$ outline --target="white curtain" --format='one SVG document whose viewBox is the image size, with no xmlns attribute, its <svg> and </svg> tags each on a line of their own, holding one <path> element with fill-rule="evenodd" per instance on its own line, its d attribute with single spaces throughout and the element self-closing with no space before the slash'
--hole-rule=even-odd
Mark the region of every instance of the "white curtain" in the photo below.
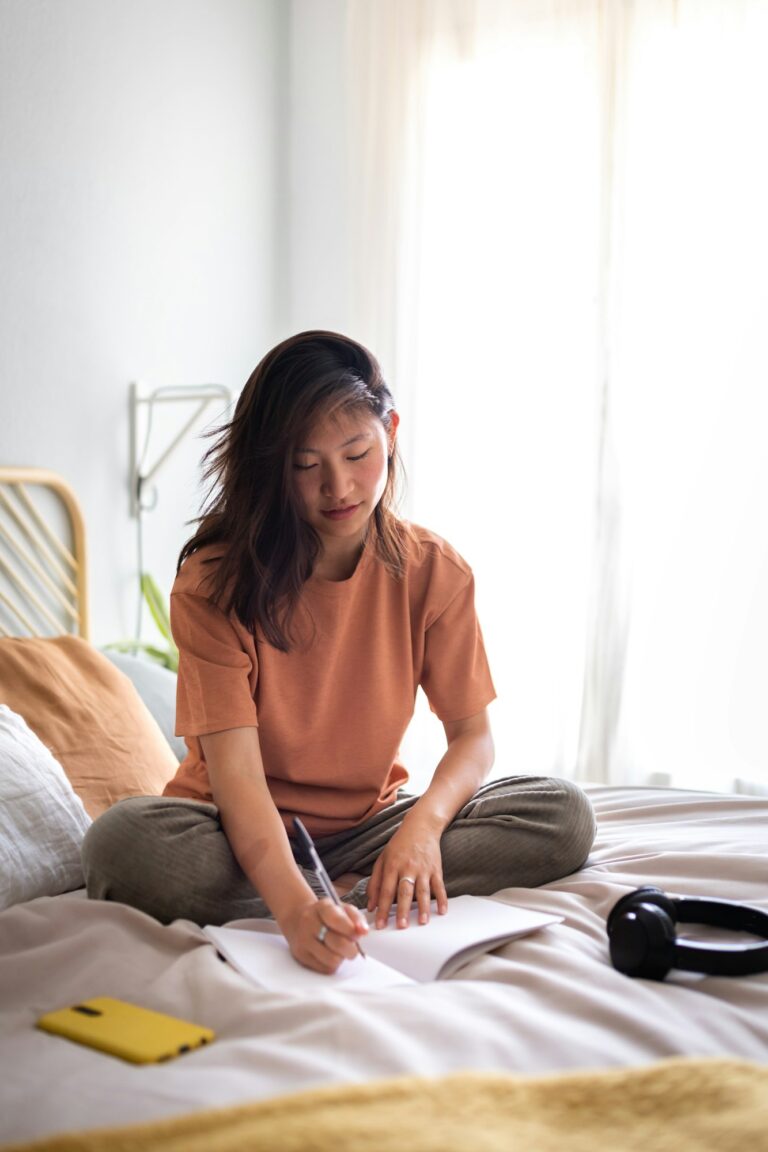
<svg viewBox="0 0 768 1152">
<path fill-rule="evenodd" d="M 768 388 L 768 171 L 765 143 L 768 102 L 768 5 L 765 0 L 507 0 L 352 0 L 349 6 L 349 137 L 354 329 L 380 353 L 399 399 L 409 480 L 406 514 L 443 534 L 463 552 L 477 573 L 479 608 L 499 695 L 493 714 L 499 773 L 540 771 L 593 780 L 768 791 L 768 736 L 763 718 L 768 690 L 768 450 L 764 447 Z M 409 737 L 411 759 L 431 769 L 440 734 L 420 716 Z"/>
</svg>

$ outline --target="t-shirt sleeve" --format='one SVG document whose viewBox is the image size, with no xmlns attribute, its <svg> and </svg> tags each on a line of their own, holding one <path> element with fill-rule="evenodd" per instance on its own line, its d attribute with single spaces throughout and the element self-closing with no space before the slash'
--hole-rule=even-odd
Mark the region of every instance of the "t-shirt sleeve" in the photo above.
<svg viewBox="0 0 768 1152">
<path fill-rule="evenodd" d="M 171 627 L 179 653 L 179 669 L 177 687 L 176 734 L 184 736 L 199 736 L 235 727 L 252 727 L 258 724 L 254 693 L 258 670 L 256 664 L 255 648 L 230 618 L 202 595 L 175 591 L 171 597 Z"/>
<path fill-rule="evenodd" d="M 474 602 L 474 579 L 469 573 L 462 587 L 426 629 L 421 685 L 427 697 L 431 709 L 443 722 L 464 719 L 482 711 L 496 696 Z"/>
</svg>

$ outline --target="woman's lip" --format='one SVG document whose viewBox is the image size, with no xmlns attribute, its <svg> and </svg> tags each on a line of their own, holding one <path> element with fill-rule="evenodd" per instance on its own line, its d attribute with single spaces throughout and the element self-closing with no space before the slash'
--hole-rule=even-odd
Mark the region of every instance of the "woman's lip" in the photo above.
<svg viewBox="0 0 768 1152">
<path fill-rule="evenodd" d="M 359 504 L 350 506 L 346 506 L 339 508 L 321 511 L 323 516 L 332 520 L 340 520 L 345 519 L 355 512 L 359 506 Z"/>
</svg>

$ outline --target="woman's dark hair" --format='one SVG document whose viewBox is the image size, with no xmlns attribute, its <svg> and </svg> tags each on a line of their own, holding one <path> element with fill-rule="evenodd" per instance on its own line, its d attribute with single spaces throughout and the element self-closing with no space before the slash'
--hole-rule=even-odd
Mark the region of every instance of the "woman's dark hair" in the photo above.
<svg viewBox="0 0 768 1152">
<path fill-rule="evenodd" d="M 322 545 L 316 531 L 301 518 L 294 493 L 293 455 L 318 419 L 356 409 L 376 415 L 389 432 L 395 403 L 375 358 L 361 345 L 339 334 L 309 330 L 287 339 L 267 354 L 253 371 L 238 400 L 232 421 L 214 431 L 215 441 L 204 456 L 204 476 L 210 485 L 208 500 L 197 522 L 197 530 L 180 551 L 179 568 L 187 557 L 209 544 L 223 544 L 223 551 L 210 578 L 210 599 L 226 612 L 234 612 L 244 626 L 284 652 L 292 647 L 291 625 L 303 584 L 311 575 Z M 392 510 L 400 465 L 395 448 L 389 457 L 386 487 L 372 518 L 373 544 L 380 559 L 397 578 L 403 574 L 406 528 Z"/>
</svg>

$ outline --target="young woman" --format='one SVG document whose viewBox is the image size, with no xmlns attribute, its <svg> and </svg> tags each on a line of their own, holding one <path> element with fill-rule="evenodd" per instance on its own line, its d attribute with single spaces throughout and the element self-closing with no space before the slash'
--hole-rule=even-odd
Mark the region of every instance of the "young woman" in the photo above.
<svg viewBox="0 0 768 1152">
<path fill-rule="evenodd" d="M 89 895 L 133 904 L 166 922 L 179 917 L 212 924 L 243 917 L 273 915 L 299 962 L 320 972 L 333 972 L 369 928 L 359 909 L 367 908 L 379 928 L 392 912 L 404 928 L 413 903 L 423 924 L 434 899 L 438 913 L 446 912 L 448 895 L 492 893 L 503 887 L 540 885 L 581 866 L 595 836 L 592 810 L 581 790 L 563 780 L 518 775 L 483 785 L 494 759 L 487 707 L 495 695 L 474 606 L 472 570 L 439 536 L 398 519 L 392 508 L 397 474 L 398 414 L 375 358 L 360 345 L 336 333 L 304 332 L 280 344 L 258 364 L 206 460 L 213 493 L 196 532 L 183 548 L 171 599 L 171 619 L 180 655 L 176 729 L 185 736 L 190 752 L 161 796 L 119 802 L 93 825 L 85 840 L 84 865 Z M 424 794 L 408 795 L 399 749 L 420 685 L 443 725 L 448 745 Z M 296 863 L 293 817 L 305 823 L 330 876 L 345 895 L 343 907 L 318 897 L 312 876 Z"/>
</svg>

